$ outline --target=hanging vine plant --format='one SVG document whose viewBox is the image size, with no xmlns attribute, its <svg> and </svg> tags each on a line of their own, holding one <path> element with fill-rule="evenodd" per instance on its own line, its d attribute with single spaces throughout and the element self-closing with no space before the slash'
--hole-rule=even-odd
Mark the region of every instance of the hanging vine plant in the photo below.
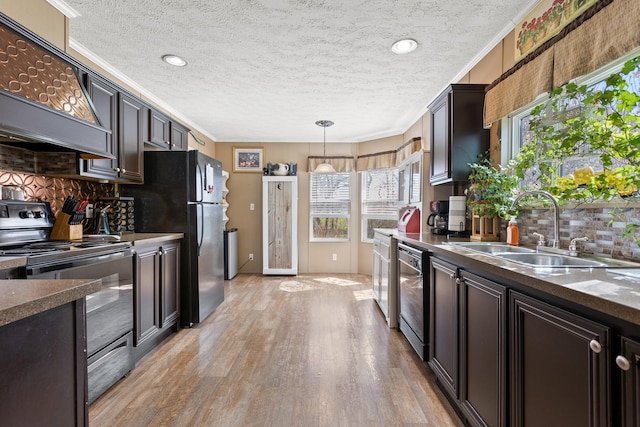
<svg viewBox="0 0 640 427">
<path fill-rule="evenodd" d="M 534 141 L 523 147 L 512 166 L 519 179 L 525 181 L 536 181 L 537 187 L 550 191 L 558 197 L 559 202 L 578 202 L 609 201 L 618 199 L 637 200 L 640 187 L 640 93 L 630 87 L 625 77 L 632 73 L 640 73 L 640 55 L 626 62 L 620 72 L 611 74 L 602 84 L 591 87 L 569 83 L 552 91 L 547 102 L 538 106 L 531 111 L 530 129 L 534 136 Z M 629 222 L 624 236 L 633 235 L 636 241 L 640 241 L 637 224 Z M 563 170 L 563 166 L 572 161 L 576 166 L 570 174 Z"/>
</svg>

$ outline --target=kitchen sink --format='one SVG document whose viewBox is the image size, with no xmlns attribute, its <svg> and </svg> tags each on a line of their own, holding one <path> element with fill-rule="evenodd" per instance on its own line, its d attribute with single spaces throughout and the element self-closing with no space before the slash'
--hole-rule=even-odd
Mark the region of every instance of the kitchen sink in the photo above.
<svg viewBox="0 0 640 427">
<path fill-rule="evenodd" d="M 454 245 L 473 250 L 480 252 L 491 254 L 508 253 L 534 253 L 537 251 L 535 249 L 517 246 L 510 246 L 505 243 L 495 242 L 455 242 Z"/>
<path fill-rule="evenodd" d="M 624 261 L 611 259 L 607 258 L 589 259 L 581 257 L 575 257 L 553 252 L 544 252 L 545 249 L 538 250 L 530 247 L 514 246 L 510 246 L 503 242 L 456 242 L 450 244 L 506 260 L 515 262 L 532 267 L 545 268 L 638 268 L 638 264 Z M 596 258 L 591 255 L 590 258 Z"/>
<path fill-rule="evenodd" d="M 497 257 L 511 261 L 517 262 L 537 267 L 560 267 L 571 268 L 598 267 L 600 268 L 609 266 L 606 264 L 598 261 L 576 257 L 555 254 L 541 253 L 501 253 L 496 255 Z"/>
</svg>

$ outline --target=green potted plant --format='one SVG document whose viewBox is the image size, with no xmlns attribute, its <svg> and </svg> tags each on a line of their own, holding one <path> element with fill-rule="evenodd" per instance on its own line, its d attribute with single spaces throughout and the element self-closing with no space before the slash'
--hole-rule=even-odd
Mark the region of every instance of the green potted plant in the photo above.
<svg viewBox="0 0 640 427">
<path fill-rule="evenodd" d="M 509 219 L 510 215 L 509 209 L 517 187 L 517 178 L 510 170 L 500 170 L 493 166 L 489 158 L 485 158 L 475 163 L 469 164 L 471 171 L 469 178 L 469 187 L 464 191 L 467 198 L 467 204 L 472 213 L 472 240 L 499 240 L 499 218 Z"/>
<path fill-rule="evenodd" d="M 490 160 L 485 158 L 476 163 L 469 164 L 471 171 L 469 178 L 469 186 L 465 191 L 467 198 L 467 204 L 473 213 L 482 217 L 486 216 L 492 218 L 496 217 L 509 218 L 509 208 L 515 195 L 514 193 L 517 187 L 517 177 L 509 171 L 499 170 L 493 166 Z"/>
</svg>

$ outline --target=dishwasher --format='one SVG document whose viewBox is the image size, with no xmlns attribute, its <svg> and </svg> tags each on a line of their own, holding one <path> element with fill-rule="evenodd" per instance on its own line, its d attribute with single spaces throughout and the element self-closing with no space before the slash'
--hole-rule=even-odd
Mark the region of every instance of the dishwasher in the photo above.
<svg viewBox="0 0 640 427">
<path fill-rule="evenodd" d="M 429 252 L 398 242 L 398 264 L 397 268 L 398 280 L 398 327 L 423 361 L 428 353 L 428 345 L 425 333 L 428 329 L 428 316 L 424 309 L 429 307 L 429 292 L 425 292 L 425 284 L 429 285 L 429 278 L 423 276 L 423 266 L 428 264 Z"/>
</svg>

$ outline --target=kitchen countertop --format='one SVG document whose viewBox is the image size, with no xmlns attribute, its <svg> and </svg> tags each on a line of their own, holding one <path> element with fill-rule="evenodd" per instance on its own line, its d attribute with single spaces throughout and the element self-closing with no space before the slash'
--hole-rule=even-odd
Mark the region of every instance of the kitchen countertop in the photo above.
<svg viewBox="0 0 640 427">
<path fill-rule="evenodd" d="M 101 286 L 101 280 L 42 280 L 14 279 L 12 280 L 0 280 L 0 326 L 28 317 L 84 297 L 99 290 Z M 178 240 L 184 237 L 183 233 L 129 233 L 121 236 L 121 242 L 129 242 L 134 246 L 160 243 L 165 241 Z M 25 266 L 27 258 L 23 256 L 16 257 L 0 257 L 0 270 L 9 269 Z"/>
<path fill-rule="evenodd" d="M 10 269 L 20 267 L 26 266 L 26 262 L 27 260 L 26 256 L 22 256 L 8 257 L 2 256 L 4 257 L 0 257 L 0 270 Z"/>
<path fill-rule="evenodd" d="M 399 240 L 443 256 L 452 261 L 461 263 L 473 273 L 475 267 L 498 282 L 502 280 L 506 283 L 516 283 L 545 293 L 631 323 L 640 326 L 640 262 L 637 269 L 617 268 L 535 268 L 484 254 L 447 243 L 458 241 L 468 241 L 468 239 L 451 238 L 427 233 L 402 233 L 396 232 L 392 235 Z M 631 277 L 620 273 L 637 273 L 638 277 Z"/>
<path fill-rule="evenodd" d="M 129 233 L 121 235 L 121 242 L 131 242 L 132 246 L 137 246 L 160 243 L 166 241 L 177 240 L 185 238 L 183 233 Z"/>
<path fill-rule="evenodd" d="M 0 280 L 0 326 L 34 315 L 84 297 L 101 289 L 101 280 L 21 280 Z"/>
</svg>

